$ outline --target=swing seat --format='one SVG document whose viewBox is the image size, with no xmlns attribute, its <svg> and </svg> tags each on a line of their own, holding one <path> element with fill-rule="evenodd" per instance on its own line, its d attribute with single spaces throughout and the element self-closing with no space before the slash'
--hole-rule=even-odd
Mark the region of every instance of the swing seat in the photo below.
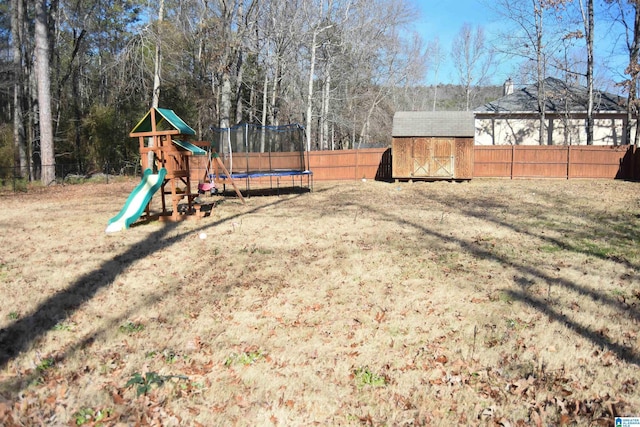
<svg viewBox="0 0 640 427">
<path fill-rule="evenodd" d="M 207 169 L 205 175 L 209 180 L 209 182 L 199 183 L 198 186 L 198 193 L 202 194 L 207 191 L 211 191 L 212 195 L 216 190 L 216 186 L 214 182 L 214 174 L 211 173 L 212 166 L 211 159 L 211 153 L 212 152 L 208 151 L 208 156 L 209 160 L 207 165 Z"/>
</svg>

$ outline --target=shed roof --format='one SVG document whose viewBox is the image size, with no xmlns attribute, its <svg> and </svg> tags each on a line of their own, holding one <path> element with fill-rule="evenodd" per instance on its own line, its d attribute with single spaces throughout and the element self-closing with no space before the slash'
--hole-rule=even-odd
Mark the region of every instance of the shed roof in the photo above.
<svg viewBox="0 0 640 427">
<path fill-rule="evenodd" d="M 400 111 L 395 113 L 393 121 L 392 137 L 473 137 L 475 132 L 473 112 L 465 111 Z"/>
<path fill-rule="evenodd" d="M 156 131 L 171 130 L 176 130 L 183 135 L 194 135 L 197 133 L 190 127 L 171 109 L 155 108 Z M 138 123 L 129 134 L 149 132 L 153 130 L 152 123 L 152 117 L 151 113 L 154 108 L 152 108 Z"/>
<path fill-rule="evenodd" d="M 549 77 L 544 80 L 545 95 L 545 111 L 549 113 L 578 112 L 587 112 L 588 91 L 586 87 L 577 85 L 571 85 L 559 79 Z M 538 104 L 538 84 L 532 84 L 503 97 L 475 109 L 475 113 L 536 113 L 540 111 Z M 626 112 L 624 98 L 608 93 L 594 90 L 594 112 Z"/>
</svg>

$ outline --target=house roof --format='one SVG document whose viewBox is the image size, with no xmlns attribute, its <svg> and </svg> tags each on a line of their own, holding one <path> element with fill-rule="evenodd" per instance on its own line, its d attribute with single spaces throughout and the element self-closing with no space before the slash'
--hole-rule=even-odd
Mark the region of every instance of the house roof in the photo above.
<svg viewBox="0 0 640 427">
<path fill-rule="evenodd" d="M 393 121 L 392 137 L 418 137 L 422 136 L 433 137 L 473 137 L 475 132 L 473 112 L 466 111 L 462 112 L 458 111 L 439 111 L 435 112 L 419 111 L 400 111 L 395 113 Z"/>
<path fill-rule="evenodd" d="M 171 109 L 155 108 L 156 130 L 160 131 L 171 130 L 177 130 L 180 134 L 187 135 L 195 135 L 195 131 L 190 127 Z M 152 108 L 137 124 L 130 133 L 131 136 L 137 133 L 152 132 L 152 117 L 151 113 L 154 108 Z"/>
<path fill-rule="evenodd" d="M 576 112 L 587 112 L 588 91 L 585 86 L 571 85 L 559 79 L 549 77 L 544 80 L 544 84 L 546 96 L 545 111 L 549 113 Z M 475 109 L 475 113 L 524 113 L 539 112 L 538 101 L 538 84 L 532 84 L 503 97 Z M 594 90 L 594 112 L 626 112 L 624 98 L 608 93 Z"/>
</svg>

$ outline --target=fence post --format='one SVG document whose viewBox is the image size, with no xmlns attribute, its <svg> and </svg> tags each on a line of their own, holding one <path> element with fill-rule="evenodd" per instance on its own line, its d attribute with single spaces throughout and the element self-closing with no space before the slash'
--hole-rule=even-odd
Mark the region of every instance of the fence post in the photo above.
<svg viewBox="0 0 640 427">
<path fill-rule="evenodd" d="M 515 155 L 515 144 L 512 144 L 511 157 L 510 177 L 511 180 L 513 180 L 514 169 Z"/>
<path fill-rule="evenodd" d="M 633 170 L 632 168 L 631 175 L 631 179 L 635 180 L 640 179 L 640 171 L 639 173 L 640 165 L 640 161 L 638 161 L 638 146 L 634 144 L 631 152 L 633 153 L 633 160 L 631 163 Z"/>
<path fill-rule="evenodd" d="M 571 159 L 571 145 L 568 145 L 567 148 L 567 169 L 566 167 L 567 173 L 567 180 L 571 179 L 570 178 Z"/>
<path fill-rule="evenodd" d="M 631 153 L 630 172 L 624 175 L 628 175 L 628 179 L 635 180 L 640 179 L 640 172 L 639 174 L 640 167 L 640 163 L 638 160 L 638 152 L 637 148 L 634 144 L 630 144 L 629 150 Z"/>
</svg>

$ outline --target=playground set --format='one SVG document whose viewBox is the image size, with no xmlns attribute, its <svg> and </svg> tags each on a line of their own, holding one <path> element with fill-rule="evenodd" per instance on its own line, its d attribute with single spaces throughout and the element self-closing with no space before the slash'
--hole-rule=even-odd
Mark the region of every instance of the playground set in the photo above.
<svg viewBox="0 0 640 427">
<path fill-rule="evenodd" d="M 208 191 L 213 195 L 217 193 L 218 185 L 224 188 L 230 183 L 241 201 L 245 201 L 234 180 L 245 179 L 247 194 L 250 189 L 250 179 L 262 184 L 268 183 L 272 189 L 275 181 L 279 195 L 281 179 L 290 178 L 295 188 L 295 178 L 299 178 L 301 189 L 305 178 L 307 186 L 311 192 L 313 174 L 309 169 L 304 147 L 304 128 L 297 124 L 281 126 L 261 126 L 244 124 L 229 128 L 211 128 L 213 135 L 212 142 L 188 142 L 196 133 L 171 109 L 151 108 L 130 132 L 130 137 L 138 138 L 143 173 L 141 181 L 128 197 L 121 211 L 109 221 L 105 232 L 116 232 L 128 228 L 139 219 L 176 221 L 188 218 L 203 218 L 206 214 L 198 197 Z M 154 194 L 159 191 L 161 198 L 161 212 L 152 214 L 150 210 L 150 203 Z M 205 164 L 203 177 L 199 181 L 196 192 L 192 188 L 192 173 Z"/>
<path fill-rule="evenodd" d="M 207 156 L 219 160 L 215 154 L 204 148 L 210 148 L 210 143 L 199 142 L 195 144 L 186 140 L 195 135 L 195 131 L 184 122 L 172 109 L 152 108 L 132 130 L 129 136 L 138 138 L 143 173 L 141 181 L 129 196 L 120 212 L 108 222 L 106 232 L 116 232 L 127 228 L 144 215 L 145 221 L 154 219 L 176 221 L 188 218 L 200 218 L 206 215 L 200 204 L 195 202 L 200 193 L 192 191 L 190 158 Z M 153 215 L 150 211 L 150 202 L 154 194 L 159 191 L 161 196 L 161 213 Z M 244 202 L 241 193 L 237 191 L 240 198 Z M 210 182 L 209 187 L 216 184 Z"/>
</svg>

